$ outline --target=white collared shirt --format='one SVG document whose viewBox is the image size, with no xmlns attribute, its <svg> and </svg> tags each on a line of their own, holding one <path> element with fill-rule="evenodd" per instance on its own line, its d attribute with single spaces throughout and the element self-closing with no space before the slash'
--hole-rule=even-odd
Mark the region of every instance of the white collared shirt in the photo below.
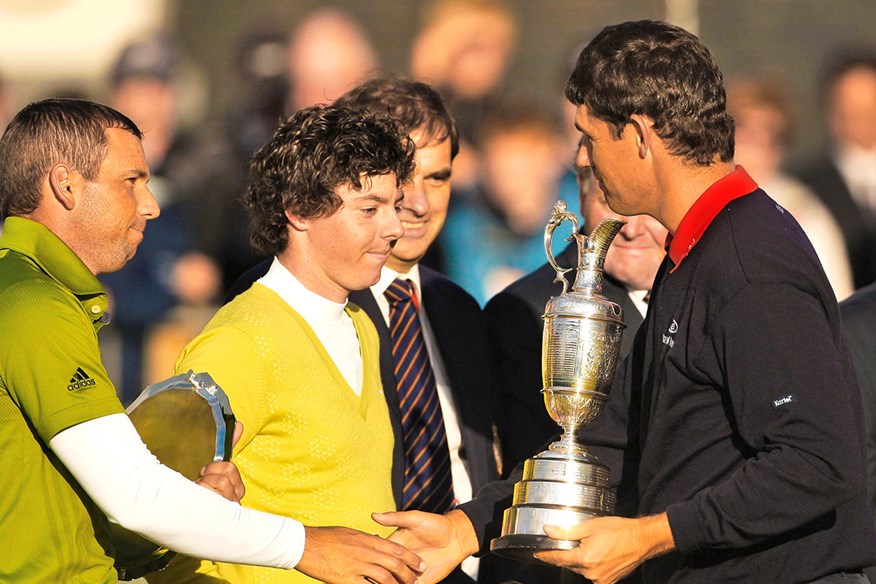
<svg viewBox="0 0 876 584">
<path fill-rule="evenodd" d="M 648 303 L 644 300 L 645 296 L 649 291 L 647 290 L 628 290 L 628 295 L 632 302 L 643 318 L 645 317 L 648 307 Z"/>
<path fill-rule="evenodd" d="M 274 291 L 308 323 L 342 375 L 357 396 L 361 396 L 363 377 L 363 363 L 359 341 L 352 319 L 346 311 L 346 302 L 339 304 L 323 297 L 309 290 L 275 257 L 267 273 L 257 281 Z"/>
<path fill-rule="evenodd" d="M 876 150 L 865 150 L 855 146 L 849 145 L 837 151 L 835 158 L 837 166 L 853 197 L 860 206 L 867 208 L 872 212 L 876 213 Z"/>
</svg>

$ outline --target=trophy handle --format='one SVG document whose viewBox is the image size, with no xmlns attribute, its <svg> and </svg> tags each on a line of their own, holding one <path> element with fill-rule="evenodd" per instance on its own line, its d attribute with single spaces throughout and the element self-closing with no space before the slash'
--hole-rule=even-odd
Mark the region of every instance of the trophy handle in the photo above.
<svg viewBox="0 0 876 584">
<path fill-rule="evenodd" d="M 564 221 L 569 220 L 573 225 L 573 232 L 565 241 L 572 241 L 579 230 L 578 220 L 575 214 L 568 211 L 566 203 L 561 200 L 555 203 L 552 212 L 545 229 L 544 240 L 545 251 L 550 264 L 556 271 L 557 275 L 554 281 L 563 285 L 563 294 L 567 293 L 569 284 L 564 275 L 577 267 L 562 268 L 558 265 L 552 252 L 552 240 L 555 229 Z"/>
</svg>

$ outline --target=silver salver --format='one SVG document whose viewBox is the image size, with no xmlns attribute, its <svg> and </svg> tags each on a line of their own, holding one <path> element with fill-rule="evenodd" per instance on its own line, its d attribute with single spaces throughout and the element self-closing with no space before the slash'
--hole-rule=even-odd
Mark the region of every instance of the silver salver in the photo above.
<svg viewBox="0 0 876 584">
<path fill-rule="evenodd" d="M 500 555 L 524 561 L 537 561 L 534 552 L 555 549 L 573 549 L 579 541 L 553 539 L 546 536 L 543 529 L 546 524 L 568 527 L 594 517 L 609 515 L 614 512 L 616 492 L 610 487 L 610 472 L 588 449 L 576 440 L 576 430 L 589 424 L 599 416 L 607 399 L 619 355 L 623 325 L 623 310 L 602 294 L 603 266 L 608 247 L 625 222 L 612 218 L 604 219 L 587 237 L 579 233 L 577 217 L 566 210 L 566 205 L 561 201 L 556 203 L 545 230 L 545 248 L 548 260 L 557 273 L 555 282 L 562 283 L 562 294 L 550 299 L 545 308 L 542 354 L 543 394 L 546 408 L 550 416 L 563 430 L 562 437 L 546 450 L 525 461 L 522 480 L 515 485 L 512 507 L 504 512 L 501 536 L 491 541 L 491 550 Z M 563 268 L 557 264 L 552 252 L 553 232 L 564 221 L 570 221 L 574 228 L 572 236 L 577 242 L 579 264 L 575 267 Z M 564 274 L 576 270 L 574 283 L 570 290 Z"/>
<path fill-rule="evenodd" d="M 199 478 L 201 468 L 211 462 L 229 460 L 231 455 L 235 421 L 227 395 L 215 382 L 208 373 L 196 373 L 190 371 L 148 386 L 126 410 L 144 443 L 160 462 L 193 481 Z M 111 538 L 116 551 L 116 566 L 121 580 L 133 580 L 147 573 L 164 568 L 173 556 L 173 552 L 111 522 Z"/>
</svg>

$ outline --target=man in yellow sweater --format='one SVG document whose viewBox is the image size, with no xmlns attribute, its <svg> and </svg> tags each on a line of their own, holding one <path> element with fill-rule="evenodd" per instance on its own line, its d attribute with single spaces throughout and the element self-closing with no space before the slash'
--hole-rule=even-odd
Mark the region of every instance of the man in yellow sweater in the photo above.
<svg viewBox="0 0 876 584">
<path fill-rule="evenodd" d="M 232 457 L 248 489 L 242 505 L 290 516 L 310 525 L 339 525 L 385 536 L 392 531 L 372 521 L 371 511 L 395 508 L 391 478 L 393 436 L 379 373 L 377 332 L 361 308 L 347 302 L 348 293 L 375 284 L 392 247 L 404 232 L 398 215 L 403 185 L 412 179 L 414 146 L 389 117 L 329 105 L 302 109 L 281 126 L 252 160 L 250 184 L 243 199 L 254 220 L 253 244 L 258 252 L 275 255 L 268 273 L 247 291 L 222 308 L 199 336 L 187 346 L 178 360 L 177 371 L 208 371 L 225 390 L 244 431 Z M 284 582 L 311 581 L 303 574 L 249 566 L 194 561 L 183 558 L 173 561 L 164 581 L 243 582 Z"/>
</svg>

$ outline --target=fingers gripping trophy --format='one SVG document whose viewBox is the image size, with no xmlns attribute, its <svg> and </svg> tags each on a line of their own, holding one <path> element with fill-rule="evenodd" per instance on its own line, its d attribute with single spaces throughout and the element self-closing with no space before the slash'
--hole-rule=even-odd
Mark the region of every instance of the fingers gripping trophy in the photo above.
<svg viewBox="0 0 876 584">
<path fill-rule="evenodd" d="M 522 480 L 515 485 L 512 507 L 504 511 L 502 535 L 491 542 L 491 550 L 497 554 L 519 560 L 536 561 L 535 552 L 553 549 L 573 549 L 579 541 L 551 539 L 544 534 L 544 524 L 570 526 L 592 518 L 613 514 L 616 494 L 609 486 L 610 470 L 576 440 L 576 431 L 596 420 L 603 408 L 618 359 L 623 327 L 623 310 L 602 294 L 603 266 L 608 247 L 625 222 L 612 218 L 604 219 L 587 237 L 579 233 L 577 216 L 566 210 L 566 204 L 559 200 L 555 205 L 545 230 L 545 250 L 550 263 L 557 273 L 555 281 L 563 285 L 562 294 L 550 299 L 545 309 L 542 355 L 543 391 L 545 406 L 551 418 L 564 429 L 561 439 L 551 444 L 548 449 L 525 461 Z M 558 265 L 552 253 L 553 232 L 563 221 L 570 221 L 575 229 L 571 237 L 578 242 L 578 267 L 563 268 Z M 573 269 L 577 273 L 570 291 L 565 275 Z"/>
</svg>

